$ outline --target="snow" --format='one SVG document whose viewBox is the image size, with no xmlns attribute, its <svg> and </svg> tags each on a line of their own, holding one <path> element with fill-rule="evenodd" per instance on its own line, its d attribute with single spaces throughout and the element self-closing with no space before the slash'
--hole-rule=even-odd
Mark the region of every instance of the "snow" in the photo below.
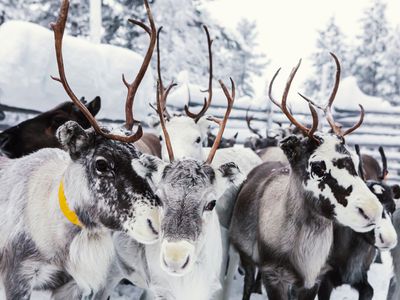
<svg viewBox="0 0 400 300">
<path fill-rule="evenodd" d="M 357 83 L 357 78 L 350 76 L 341 80 L 339 88 L 334 103 L 334 107 L 343 108 L 350 110 L 358 110 L 358 104 L 362 104 L 366 110 L 373 110 L 377 108 L 388 110 L 392 108 L 389 102 L 381 98 L 367 95 L 362 92 L 359 87 Z"/>
<path fill-rule="evenodd" d="M 0 57 L 7 58 L 0 60 L 0 103 L 7 105 L 46 111 L 63 101 L 69 100 L 60 83 L 53 81 L 49 75 L 58 75 L 54 50 L 54 40 L 52 31 L 36 24 L 20 21 L 9 21 L 0 26 Z M 88 101 L 97 96 L 102 96 L 102 108 L 98 116 L 114 119 L 124 119 L 124 106 L 127 90 L 122 81 L 121 77 L 124 73 L 129 83 L 133 80 L 142 62 L 142 56 L 129 50 L 114 46 L 102 44 L 93 44 L 83 39 L 65 36 L 63 49 L 66 75 L 73 90 L 78 97 L 85 96 Z M 154 98 L 154 82 L 150 68 L 146 74 L 137 93 L 135 104 L 135 113 L 141 116 L 145 116 L 151 111 L 147 103 Z"/>
</svg>

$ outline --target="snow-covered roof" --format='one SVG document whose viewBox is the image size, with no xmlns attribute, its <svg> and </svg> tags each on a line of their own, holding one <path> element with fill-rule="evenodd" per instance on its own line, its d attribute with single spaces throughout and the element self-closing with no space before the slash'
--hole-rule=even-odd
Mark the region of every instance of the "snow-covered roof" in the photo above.
<svg viewBox="0 0 400 300">
<path fill-rule="evenodd" d="M 20 21 L 9 21 L 0 26 L 0 103 L 8 105 L 40 110 L 48 110 L 63 101 L 69 100 L 61 85 L 50 78 L 51 75 L 58 75 L 54 48 L 54 40 L 52 31 L 36 24 Z M 84 96 L 88 100 L 100 95 L 102 99 L 102 109 L 98 116 L 116 119 L 124 119 L 124 105 L 126 97 L 126 88 L 122 82 L 121 77 L 124 73 L 129 83 L 136 75 L 142 62 L 142 56 L 130 50 L 110 45 L 95 44 L 80 38 L 65 36 L 63 46 L 64 60 L 67 77 L 72 88 L 78 97 Z M 135 111 L 138 115 L 138 119 L 151 111 L 148 104 L 153 99 L 155 94 L 153 78 L 149 68 L 137 93 L 135 104 Z"/>
</svg>

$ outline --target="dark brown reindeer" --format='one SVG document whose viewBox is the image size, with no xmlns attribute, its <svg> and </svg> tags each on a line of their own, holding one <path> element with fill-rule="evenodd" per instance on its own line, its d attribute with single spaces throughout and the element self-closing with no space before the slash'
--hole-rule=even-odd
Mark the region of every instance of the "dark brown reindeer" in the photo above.
<svg viewBox="0 0 400 300">
<path fill-rule="evenodd" d="M 364 113 L 362 108 L 360 121 L 351 128 L 343 132 L 335 127 L 330 109 L 339 84 L 338 77 L 327 105 L 327 119 L 335 133 L 317 132 L 318 116 L 313 106 L 309 104 L 313 120 L 311 129 L 306 127 L 297 121 L 289 111 L 286 105 L 291 83 L 300 65 L 300 61 L 290 75 L 283 94 L 281 104 L 274 101 L 293 125 L 303 133 L 304 137 L 293 135 L 281 141 L 280 146 L 287 157 L 290 167 L 278 168 L 275 163 L 264 163 L 251 171 L 238 196 L 230 229 L 231 242 L 240 255 L 242 264 L 245 270 L 245 281 L 243 299 L 248 300 L 253 289 L 255 270 L 257 266 L 261 273 L 262 280 L 270 300 L 283 299 L 311 299 L 317 293 L 317 284 L 329 255 L 333 240 L 333 221 L 351 227 L 354 231 L 364 232 L 372 230 L 381 219 L 382 207 L 375 195 L 371 192 L 356 172 L 356 158 L 348 149 L 343 138 L 361 125 Z"/>
<path fill-rule="evenodd" d="M 34 152 L 40 149 L 49 147 L 52 148 L 62 148 L 55 135 L 56 130 L 63 124 L 68 121 L 76 121 L 82 128 L 86 129 L 90 127 L 90 124 L 80 110 L 72 102 L 64 102 L 52 109 L 30 119 L 22 122 L 15 126 L 9 128 L 0 133 L 0 152 L 10 158 L 17 158 Z M 97 97 L 90 102 L 84 104 L 94 117 L 99 112 L 101 105 L 101 97 Z M 81 101 L 84 102 L 82 97 Z"/>
</svg>

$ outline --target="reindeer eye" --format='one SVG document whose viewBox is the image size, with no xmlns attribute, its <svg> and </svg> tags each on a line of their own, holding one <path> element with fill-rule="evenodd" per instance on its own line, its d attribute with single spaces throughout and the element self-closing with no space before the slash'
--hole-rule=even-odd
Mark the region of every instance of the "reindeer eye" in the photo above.
<svg viewBox="0 0 400 300">
<path fill-rule="evenodd" d="M 319 161 L 321 162 L 312 162 L 311 165 L 311 169 L 312 173 L 319 177 L 323 177 L 325 173 L 326 169 L 326 166 L 324 161 Z"/>
<path fill-rule="evenodd" d="M 108 162 L 103 158 L 97 158 L 95 165 L 97 171 L 101 173 L 107 172 L 109 168 Z"/>
<path fill-rule="evenodd" d="M 216 200 L 214 200 L 210 201 L 205 207 L 204 210 L 207 211 L 212 211 L 214 208 L 216 204 Z"/>
<path fill-rule="evenodd" d="M 161 135 L 159 137 L 160 142 L 161 141 L 163 140 L 163 139 Z"/>
<path fill-rule="evenodd" d="M 197 140 L 196 138 L 195 143 L 200 143 L 201 141 L 201 137 L 197 137 Z"/>
</svg>

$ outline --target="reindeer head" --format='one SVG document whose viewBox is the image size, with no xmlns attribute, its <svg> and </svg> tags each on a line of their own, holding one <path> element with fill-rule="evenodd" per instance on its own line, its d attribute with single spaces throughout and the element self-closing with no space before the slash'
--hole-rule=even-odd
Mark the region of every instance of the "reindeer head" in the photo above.
<svg viewBox="0 0 400 300">
<path fill-rule="evenodd" d="M 395 247 L 397 243 L 397 234 L 391 220 L 391 216 L 396 209 L 394 198 L 393 188 L 384 183 L 384 180 L 388 174 L 386 157 L 383 148 L 379 146 L 379 150 L 382 159 L 383 169 L 378 168 L 382 173 L 375 176 L 381 180 L 367 179 L 366 183 L 371 192 L 375 194 L 383 207 L 382 219 L 377 225 L 375 229 L 365 235 L 366 241 L 382 250 L 389 250 Z M 366 179 L 364 171 L 364 164 L 363 157 L 360 153 L 359 145 L 355 146 L 357 155 L 359 158 L 359 173 L 361 178 Z M 375 163 L 379 166 L 378 162 Z"/>
<path fill-rule="evenodd" d="M 55 133 L 59 126 L 70 120 L 78 122 L 83 128 L 89 128 L 90 124 L 80 110 L 71 102 L 64 102 L 56 107 L 33 118 L 25 121 L 0 133 L 0 152 L 2 152 L 10 158 L 17 158 L 34 152 L 40 149 L 50 147 L 61 147 L 55 136 Z M 96 97 L 95 99 L 85 105 L 91 114 L 95 116 L 100 109 L 101 103 L 100 97 Z"/>
<path fill-rule="evenodd" d="M 65 184 L 76 185 L 67 190 L 75 189 L 77 194 L 85 195 L 84 201 L 77 203 L 72 203 L 81 223 L 86 227 L 99 226 L 100 224 L 112 230 L 119 230 L 124 231 L 140 242 L 149 243 L 157 240 L 159 227 L 158 212 L 158 206 L 159 202 L 148 183 L 141 177 L 137 175 L 131 166 L 131 160 L 138 157 L 140 153 L 130 144 L 106 138 L 91 129 L 85 130 L 75 122 L 70 121 L 60 127 L 56 134 L 62 146 L 69 152 L 72 161 L 65 173 Z M 73 195 L 66 195 L 70 201 L 81 198 Z M 86 186 L 82 191 L 80 186 Z"/>
<path fill-rule="evenodd" d="M 368 188 L 357 172 L 358 158 L 350 152 L 345 143 L 344 136 L 350 133 L 360 126 L 363 120 L 364 112 L 362 108 L 360 121 L 353 127 L 343 132 L 336 126 L 331 113 L 331 107 L 338 87 L 340 75 L 340 64 L 333 54 L 337 67 L 337 72 L 335 86 L 327 105 L 324 109 L 328 122 L 333 129 L 333 133 L 326 133 L 316 132 L 318 125 L 318 115 L 312 103 L 309 99 L 309 106 L 313 119 L 313 123 L 311 128 L 306 127 L 296 120 L 286 107 L 286 103 L 291 83 L 299 67 L 300 63 L 293 69 L 290 75 L 280 104 L 273 99 L 271 91 L 273 82 L 279 71 L 275 75 L 270 84 L 269 94 L 271 99 L 283 112 L 294 125 L 303 133 L 304 137 L 292 135 L 282 140 L 281 147 L 287 157 L 294 175 L 300 182 L 312 207 L 323 216 L 336 220 L 340 223 L 351 228 L 356 231 L 365 232 L 374 228 L 381 218 L 382 212 L 382 206 L 376 197 Z"/>
<path fill-rule="evenodd" d="M 172 146 L 174 150 L 174 154 L 176 158 L 184 158 L 203 159 L 204 157 L 203 143 L 207 138 L 207 131 L 211 124 L 211 122 L 204 117 L 197 122 L 192 118 L 185 116 L 176 116 L 169 119 L 165 124 L 170 136 Z M 159 136 L 161 144 L 162 156 L 168 162 L 168 152 L 162 132 L 160 132 Z"/>
<path fill-rule="evenodd" d="M 51 25 L 55 35 L 55 47 L 59 76 L 53 79 L 61 83 L 71 100 L 81 111 L 93 128 L 85 131 L 77 124 L 69 121 L 56 132 L 61 145 L 69 151 L 72 161 L 66 172 L 65 179 L 65 184 L 76 183 L 76 187 L 70 187 L 69 191 L 73 191 L 82 196 L 75 199 L 86 199 L 81 203 L 75 203 L 74 207 L 81 222 L 88 227 L 100 224 L 113 230 L 121 230 L 125 231 L 140 242 L 147 243 L 156 241 L 158 237 L 158 200 L 145 180 L 137 175 L 131 167 L 131 160 L 137 158 L 139 154 L 131 143 L 138 141 L 143 133 L 140 123 L 136 132 L 131 135 L 113 133 L 100 126 L 87 108 L 78 99 L 70 87 L 65 74 L 62 50 L 62 41 L 69 8 L 69 0 L 63 0 L 57 22 Z M 129 20 L 144 29 L 150 36 L 150 42 L 140 70 L 134 81 L 130 85 L 122 75 L 123 82 L 128 89 L 125 106 L 126 119 L 125 128 L 131 133 L 134 124 L 139 122 L 134 120 L 132 108 L 136 92 L 150 62 L 156 41 L 156 29 L 150 8 L 146 0 L 144 2 L 150 24 L 150 27 L 143 23 L 135 20 Z M 69 199 L 74 199 L 73 195 L 66 195 Z"/>
<path fill-rule="evenodd" d="M 235 95 L 234 83 L 231 79 L 232 90 L 231 94 L 220 80 L 220 84 L 228 101 L 228 106 L 223 120 L 211 119 L 219 124 L 220 128 L 214 143 L 205 162 L 193 159 L 175 159 L 175 149 L 166 126 L 164 109 L 169 88 L 163 89 L 160 78 L 158 84 L 157 111 L 159 115 L 163 138 L 170 162 L 165 162 L 157 158 L 146 155 L 132 161 L 132 165 L 136 172 L 153 183 L 157 194 L 162 204 L 160 219 L 161 224 L 160 229 L 161 244 L 160 261 L 162 268 L 171 275 L 180 276 L 187 274 L 198 261 L 200 252 L 210 235 L 219 235 L 219 227 L 218 218 L 214 208 L 218 199 L 230 185 L 239 186 L 245 178 L 234 163 L 225 164 L 216 169 L 210 165 L 218 147 L 232 107 Z M 221 240 L 216 239 L 216 243 Z"/>
<path fill-rule="evenodd" d="M 162 268 L 171 275 L 182 276 L 189 272 L 198 259 L 199 252 L 207 237 L 216 234 L 207 229 L 210 223 L 218 221 L 214 208 L 217 201 L 223 192 L 232 185 L 239 186 L 245 178 L 234 163 L 225 164 L 216 169 L 210 165 L 196 160 L 188 159 L 179 160 L 169 163 L 148 155 L 143 155 L 139 158 L 133 160 L 132 164 L 137 173 L 154 183 L 156 193 L 161 202 L 160 225 L 161 248 L 160 261 Z"/>
</svg>

